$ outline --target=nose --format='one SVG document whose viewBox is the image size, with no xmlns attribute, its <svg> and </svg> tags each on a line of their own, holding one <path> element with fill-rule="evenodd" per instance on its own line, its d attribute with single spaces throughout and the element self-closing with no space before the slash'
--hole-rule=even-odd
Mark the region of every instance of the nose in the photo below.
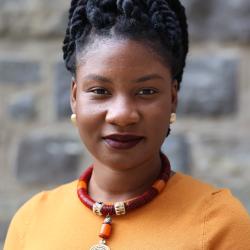
<svg viewBox="0 0 250 250">
<path fill-rule="evenodd" d="M 108 108 L 105 119 L 107 123 L 118 126 L 122 127 L 126 127 L 138 123 L 140 119 L 140 114 L 137 106 L 135 102 L 134 102 L 128 98 L 124 97 L 118 97 L 113 100 L 113 101 Z"/>
</svg>

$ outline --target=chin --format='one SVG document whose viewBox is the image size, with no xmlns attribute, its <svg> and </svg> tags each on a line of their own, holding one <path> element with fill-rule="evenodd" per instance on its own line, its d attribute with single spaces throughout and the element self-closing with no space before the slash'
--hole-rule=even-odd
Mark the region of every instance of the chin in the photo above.
<svg viewBox="0 0 250 250">
<path fill-rule="evenodd" d="M 127 170 L 131 169 L 136 168 L 151 159 L 150 154 L 147 153 L 147 151 L 136 152 L 136 150 L 132 151 L 124 151 L 117 153 L 109 153 L 111 152 L 101 155 L 103 156 L 97 155 L 93 155 L 94 159 L 95 159 L 105 165 L 111 169 L 118 170 Z"/>
</svg>

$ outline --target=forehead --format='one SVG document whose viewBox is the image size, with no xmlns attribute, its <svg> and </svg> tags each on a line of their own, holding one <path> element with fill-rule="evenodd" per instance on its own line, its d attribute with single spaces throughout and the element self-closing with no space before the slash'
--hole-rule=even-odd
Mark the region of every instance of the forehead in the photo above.
<svg viewBox="0 0 250 250">
<path fill-rule="evenodd" d="M 145 44 L 137 41 L 126 39 L 105 38 L 107 39 L 96 39 L 90 44 L 81 52 L 77 55 L 77 73 L 81 72 L 90 73 L 113 73 L 122 74 L 133 73 L 137 74 L 154 73 L 170 74 L 170 69 L 164 64 L 155 51 Z"/>
</svg>

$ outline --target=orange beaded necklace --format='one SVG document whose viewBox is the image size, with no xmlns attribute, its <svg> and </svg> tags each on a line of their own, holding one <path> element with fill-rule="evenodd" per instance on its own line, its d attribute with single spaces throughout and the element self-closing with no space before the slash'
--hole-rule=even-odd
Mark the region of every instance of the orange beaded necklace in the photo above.
<svg viewBox="0 0 250 250">
<path fill-rule="evenodd" d="M 88 184 L 90 180 L 93 170 L 93 166 L 86 169 L 80 177 L 78 182 L 77 189 L 77 193 L 80 200 L 84 205 L 90 209 L 97 215 L 101 216 L 105 216 L 104 223 L 103 221 L 99 235 L 101 239 L 100 243 L 90 248 L 90 250 L 111 250 L 106 244 L 106 240 L 110 237 L 111 233 L 111 226 L 112 220 L 111 216 L 116 215 L 123 215 L 130 211 L 140 207 L 146 204 L 152 200 L 163 190 L 170 175 L 171 171 L 171 167 L 168 158 L 162 153 L 160 154 L 161 158 L 162 166 L 161 172 L 158 178 L 149 189 L 139 196 L 122 202 L 118 202 L 106 204 L 102 202 L 97 202 L 92 199 L 88 194 Z"/>
</svg>

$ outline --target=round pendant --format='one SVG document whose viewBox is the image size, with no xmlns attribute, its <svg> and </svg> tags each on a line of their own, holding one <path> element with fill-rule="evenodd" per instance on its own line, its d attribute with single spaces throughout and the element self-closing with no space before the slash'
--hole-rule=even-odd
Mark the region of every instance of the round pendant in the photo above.
<svg viewBox="0 0 250 250">
<path fill-rule="evenodd" d="M 110 250 L 110 248 L 106 245 L 100 243 L 100 244 L 95 245 L 90 248 L 90 250 Z"/>
</svg>

